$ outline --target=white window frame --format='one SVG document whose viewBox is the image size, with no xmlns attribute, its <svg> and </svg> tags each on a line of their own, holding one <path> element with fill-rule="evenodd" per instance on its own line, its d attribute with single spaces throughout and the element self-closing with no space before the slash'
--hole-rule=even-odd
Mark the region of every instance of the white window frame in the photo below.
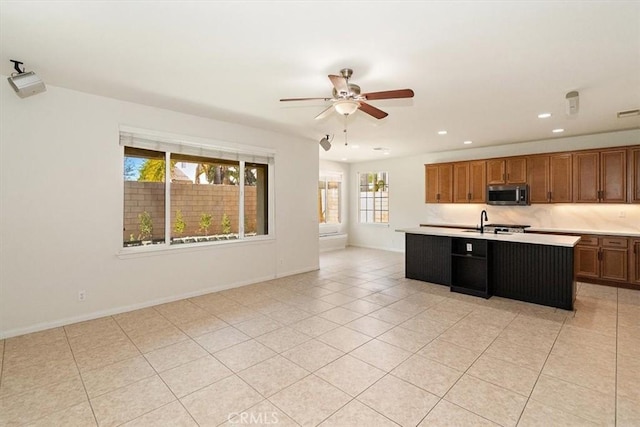
<svg viewBox="0 0 640 427">
<path fill-rule="evenodd" d="M 359 224 L 368 225 L 383 226 L 388 227 L 390 223 L 390 202 L 389 187 L 390 189 L 389 180 L 389 171 L 368 171 L 364 172 L 357 172 L 357 194 L 357 218 Z M 380 174 L 378 173 L 384 173 L 386 176 L 386 180 L 385 184 L 387 196 L 387 210 L 379 210 L 379 212 L 387 212 L 387 222 L 376 222 L 375 219 L 375 195 L 373 201 L 373 221 L 363 221 L 361 213 L 362 211 L 362 206 L 361 187 L 360 180 L 362 175 Z"/>
<path fill-rule="evenodd" d="M 270 149 L 215 140 L 171 134 L 123 126 L 119 128 L 121 152 L 121 159 L 124 159 L 125 147 L 140 148 L 165 153 L 165 177 L 171 176 L 169 157 L 172 153 L 194 155 L 214 159 L 234 160 L 240 162 L 241 171 L 244 170 L 245 162 L 267 164 L 268 175 L 267 201 L 268 217 L 267 234 L 248 237 L 244 236 L 244 221 L 239 221 L 239 239 L 208 242 L 188 243 L 177 245 L 171 245 L 171 225 L 170 221 L 171 205 L 171 180 L 165 180 L 165 242 L 152 245 L 128 247 L 121 246 L 117 252 L 119 256 L 123 258 L 137 254 L 146 255 L 158 252 L 195 250 L 222 245 L 240 245 L 258 243 L 262 241 L 275 239 L 275 151 Z M 240 191 L 239 200 L 244 200 L 244 175 L 240 172 Z M 121 206 L 120 213 L 124 208 L 124 187 L 121 180 Z M 239 206 L 239 218 L 244 218 L 244 201 Z M 120 231 L 124 225 L 124 217 L 120 215 Z M 121 178 L 125 171 L 121 170 Z M 124 169 L 124 160 L 121 165 Z"/>
<path fill-rule="evenodd" d="M 323 223 L 319 222 L 319 226 L 330 226 L 341 225 L 343 221 L 343 178 L 341 173 L 333 172 L 328 172 L 322 171 L 319 173 L 319 177 L 318 181 L 324 181 L 325 185 L 325 195 L 328 189 L 327 187 L 329 181 L 337 182 L 340 184 L 339 193 L 338 219 L 338 223 L 329 223 L 325 222 Z M 325 212 L 327 207 L 325 198 Z"/>
</svg>

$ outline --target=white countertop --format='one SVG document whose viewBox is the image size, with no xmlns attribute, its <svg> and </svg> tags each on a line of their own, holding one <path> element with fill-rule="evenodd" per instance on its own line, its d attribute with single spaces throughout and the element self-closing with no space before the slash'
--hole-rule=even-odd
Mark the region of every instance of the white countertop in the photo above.
<svg viewBox="0 0 640 427">
<path fill-rule="evenodd" d="M 555 246 L 574 247 L 581 238 L 578 236 L 526 233 L 501 234 L 488 233 L 470 232 L 470 230 L 436 227 L 417 227 L 413 228 L 399 229 L 395 231 L 411 234 L 416 234 L 431 235 L 475 239 L 491 240 L 520 243 L 539 244 L 544 245 Z"/>
<path fill-rule="evenodd" d="M 640 233 L 636 232 L 624 231 L 617 231 L 597 230 L 575 229 L 568 230 L 566 229 L 560 229 L 546 228 L 533 227 L 527 228 L 527 232 L 537 232 L 572 233 L 584 235 L 602 235 L 619 236 L 636 237 L 640 237 Z"/>
</svg>

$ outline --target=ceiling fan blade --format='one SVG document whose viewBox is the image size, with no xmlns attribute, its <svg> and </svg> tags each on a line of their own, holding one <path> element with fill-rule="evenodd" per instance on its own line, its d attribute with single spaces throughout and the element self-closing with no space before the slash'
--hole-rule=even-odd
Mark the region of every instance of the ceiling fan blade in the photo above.
<svg viewBox="0 0 640 427">
<path fill-rule="evenodd" d="M 280 99 L 281 102 L 292 101 L 301 101 L 314 100 L 318 100 L 329 101 L 333 99 L 331 98 L 322 97 L 319 97 L 315 98 L 290 98 Z"/>
<path fill-rule="evenodd" d="M 401 89 L 399 90 L 395 90 L 376 92 L 361 94 L 368 100 L 392 99 L 403 98 L 413 98 L 414 94 L 413 90 L 409 89 Z"/>
<path fill-rule="evenodd" d="M 330 75 L 328 76 L 337 92 L 338 95 L 343 94 L 347 94 L 349 93 L 347 81 L 344 77 L 336 75 Z"/>
<path fill-rule="evenodd" d="M 359 102 L 360 104 L 359 109 L 364 112 L 372 116 L 377 119 L 381 119 L 386 117 L 389 114 L 371 105 L 361 101 Z"/>
<path fill-rule="evenodd" d="M 315 119 L 318 120 L 323 118 L 327 116 L 333 112 L 334 107 L 331 105 L 316 116 Z"/>
</svg>

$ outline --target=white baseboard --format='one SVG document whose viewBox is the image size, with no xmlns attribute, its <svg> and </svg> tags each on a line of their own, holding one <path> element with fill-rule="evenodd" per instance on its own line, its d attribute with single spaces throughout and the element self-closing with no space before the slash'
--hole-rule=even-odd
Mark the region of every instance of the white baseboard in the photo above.
<svg viewBox="0 0 640 427">
<path fill-rule="evenodd" d="M 348 234 L 333 234 L 329 235 L 323 235 L 319 237 L 319 250 L 321 253 L 336 250 L 345 249 L 347 245 L 348 238 Z"/>
<path fill-rule="evenodd" d="M 275 278 L 283 277 L 318 270 L 319 266 L 317 265 L 312 267 L 261 277 L 208 288 L 192 292 L 155 299 L 145 302 L 92 312 L 78 316 L 70 317 L 48 322 L 44 322 L 26 327 L 11 329 L 4 331 L 0 331 L 0 339 L 8 338 L 72 324 L 131 311 L 198 296 L 262 282 L 271 280 Z"/>
<path fill-rule="evenodd" d="M 404 248 L 402 249 L 387 247 L 381 247 L 377 246 L 365 245 L 355 244 L 351 243 L 349 246 L 361 248 L 370 249 L 380 250 L 394 252 L 399 253 L 403 253 L 405 252 Z"/>
</svg>

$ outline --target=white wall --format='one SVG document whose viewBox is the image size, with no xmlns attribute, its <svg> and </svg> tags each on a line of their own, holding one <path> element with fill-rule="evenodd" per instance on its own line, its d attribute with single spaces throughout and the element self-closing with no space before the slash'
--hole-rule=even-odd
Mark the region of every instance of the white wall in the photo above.
<svg viewBox="0 0 640 427">
<path fill-rule="evenodd" d="M 425 204 L 424 164 L 495 157 L 640 144 L 640 130 L 616 132 L 482 148 L 477 148 L 426 154 L 417 156 L 351 164 L 350 175 L 354 181 L 358 172 L 389 171 L 390 225 L 386 226 L 359 224 L 357 218 L 357 188 L 350 188 L 350 205 L 354 207 L 350 215 L 349 245 L 368 247 L 404 251 L 404 234 L 395 232 L 396 229 L 417 226 L 421 223 L 446 224 L 462 224 L 474 226 L 479 222 L 479 215 L 482 209 L 488 209 L 489 222 L 500 223 L 527 224 L 538 228 L 581 231 L 588 230 L 640 233 L 640 204 L 622 204 L 610 205 L 588 204 L 538 204 L 524 207 L 506 206 L 488 206 L 484 204 Z"/>
<path fill-rule="evenodd" d="M 297 139 L 274 133 L 49 86 L 47 92 L 25 99 L 19 99 L 5 82 L 0 87 L 0 338 L 180 298 L 318 268 L 318 240 L 316 194 L 318 171 L 317 142 Z M 118 143 L 119 125 L 269 148 L 276 151 L 275 190 L 275 217 L 276 239 L 235 245 L 202 247 L 194 250 L 173 250 L 158 254 L 120 259 L 117 254 L 121 247 L 123 196 L 122 174 L 123 152 Z M 79 289 L 86 290 L 86 302 L 77 302 Z"/>
</svg>

